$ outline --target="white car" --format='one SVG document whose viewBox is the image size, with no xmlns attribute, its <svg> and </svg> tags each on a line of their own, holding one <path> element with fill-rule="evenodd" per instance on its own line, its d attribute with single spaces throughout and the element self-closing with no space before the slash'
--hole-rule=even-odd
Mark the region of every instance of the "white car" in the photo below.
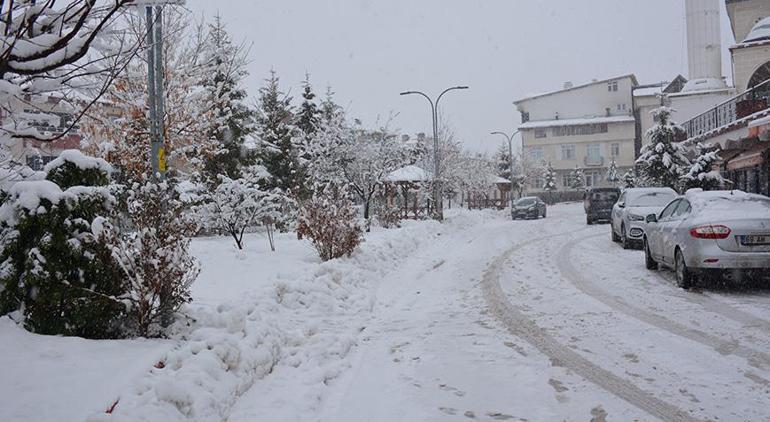
<svg viewBox="0 0 770 422">
<path fill-rule="evenodd" d="M 738 191 L 705 191 L 694 189 L 669 204 L 661 213 L 647 216 L 647 226 L 644 241 L 646 268 L 657 269 L 660 264 L 673 268 L 676 273 L 677 284 L 683 288 L 689 288 L 698 281 L 698 277 L 710 273 L 721 276 L 726 275 L 736 281 L 747 280 L 761 280 L 770 273 L 770 198 Z"/>
<path fill-rule="evenodd" d="M 644 236 L 645 217 L 650 214 L 658 214 L 668 204 L 678 196 L 677 192 L 670 188 L 629 188 L 624 191 L 613 208 L 611 216 L 611 236 L 613 241 L 622 243 L 624 249 L 630 249 L 634 247 L 641 247 Z"/>
</svg>

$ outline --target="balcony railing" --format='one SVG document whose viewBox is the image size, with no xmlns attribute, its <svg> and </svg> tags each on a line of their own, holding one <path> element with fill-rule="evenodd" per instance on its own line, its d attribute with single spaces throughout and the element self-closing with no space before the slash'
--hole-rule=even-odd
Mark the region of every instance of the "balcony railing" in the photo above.
<svg viewBox="0 0 770 422">
<path fill-rule="evenodd" d="M 682 126 L 687 134 L 687 138 L 691 138 L 703 135 L 717 129 L 731 124 L 741 119 L 761 111 L 768 109 L 770 104 L 770 79 L 739 95 L 726 101 L 682 124 Z"/>
<path fill-rule="evenodd" d="M 592 156 L 588 155 L 584 157 L 584 162 L 586 166 L 603 166 L 605 162 L 605 161 L 604 157 L 600 156 Z"/>
</svg>

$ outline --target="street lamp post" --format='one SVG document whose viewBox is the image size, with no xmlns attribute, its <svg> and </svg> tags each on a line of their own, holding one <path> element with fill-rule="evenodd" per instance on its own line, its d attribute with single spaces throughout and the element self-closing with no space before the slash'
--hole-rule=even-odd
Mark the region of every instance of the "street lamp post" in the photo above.
<svg viewBox="0 0 770 422">
<path fill-rule="evenodd" d="M 513 172 L 513 139 L 515 135 L 519 133 L 519 130 L 515 130 L 511 135 L 505 134 L 507 133 L 497 131 L 495 132 L 491 132 L 492 135 L 501 135 L 505 137 L 508 141 L 509 149 L 509 155 L 510 177 L 510 196 L 511 210 L 513 210 L 513 193 L 514 189 Z"/>
<path fill-rule="evenodd" d="M 441 98 L 447 93 L 454 90 L 464 90 L 470 88 L 466 86 L 455 86 L 445 90 L 436 98 L 435 102 L 425 93 L 418 91 L 409 91 L 403 92 L 399 95 L 419 95 L 427 99 L 431 106 L 434 147 L 434 161 L 433 184 L 433 196 L 434 218 L 438 220 L 443 220 L 443 184 L 440 182 L 441 172 L 440 164 L 441 160 L 440 144 L 438 134 L 438 109 Z"/>
</svg>

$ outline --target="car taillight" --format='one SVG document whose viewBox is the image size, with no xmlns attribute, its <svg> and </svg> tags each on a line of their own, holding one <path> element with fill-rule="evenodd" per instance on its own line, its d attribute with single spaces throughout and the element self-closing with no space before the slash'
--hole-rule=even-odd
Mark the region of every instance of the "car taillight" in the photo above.
<svg viewBox="0 0 770 422">
<path fill-rule="evenodd" d="M 721 225 L 709 225 L 705 226 L 696 227 L 690 230 L 691 237 L 702 239 L 725 239 L 731 234 L 731 229 L 725 226 Z"/>
</svg>

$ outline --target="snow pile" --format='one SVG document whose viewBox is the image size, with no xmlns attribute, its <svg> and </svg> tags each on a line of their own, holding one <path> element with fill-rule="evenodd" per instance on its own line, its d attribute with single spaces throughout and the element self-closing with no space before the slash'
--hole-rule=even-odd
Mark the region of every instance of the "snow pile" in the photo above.
<svg viewBox="0 0 770 422">
<path fill-rule="evenodd" d="M 234 404 L 256 382 L 272 372 L 276 364 L 302 368 L 304 374 L 310 374 L 308 382 L 322 385 L 339 375 L 347 366 L 343 359 L 355 344 L 362 328 L 361 324 L 371 312 L 375 302 L 374 292 L 378 284 L 392 269 L 426 242 L 434 240 L 441 227 L 435 222 L 406 223 L 402 229 L 376 232 L 352 257 L 319 264 L 298 277 L 277 277 L 269 294 L 253 295 L 244 292 L 242 300 L 213 308 L 187 309 L 193 320 L 190 328 L 179 328 L 180 345 L 171 351 L 130 390 L 120 397 L 112 413 L 93 415 L 88 421 L 219 421 L 227 419 Z"/>
<path fill-rule="evenodd" d="M 66 150 L 61 152 L 57 158 L 50 162 L 44 167 L 44 171 L 48 173 L 52 170 L 61 166 L 68 162 L 71 163 L 81 170 L 97 169 L 108 174 L 112 173 L 113 170 L 109 163 L 102 159 L 87 156 L 78 150 Z"/>
<path fill-rule="evenodd" d="M 47 201 L 56 207 L 63 202 L 68 205 L 74 204 L 81 198 L 92 196 L 101 196 L 106 203 L 114 200 L 108 188 L 102 187 L 93 187 L 75 186 L 64 191 L 56 184 L 47 180 L 38 180 L 34 181 L 23 181 L 15 183 L 7 191 L 8 197 L 0 208 L 0 222 L 12 227 L 16 225 L 20 214 L 24 212 L 30 215 L 40 214 L 48 212 L 42 201 Z"/>
</svg>

